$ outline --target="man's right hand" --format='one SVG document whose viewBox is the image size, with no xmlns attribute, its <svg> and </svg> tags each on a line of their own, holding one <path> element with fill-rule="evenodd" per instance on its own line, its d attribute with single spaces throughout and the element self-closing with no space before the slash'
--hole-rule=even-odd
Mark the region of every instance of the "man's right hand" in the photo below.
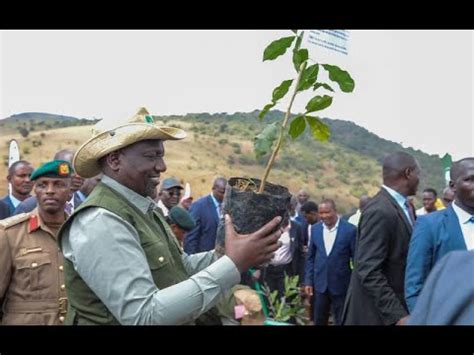
<svg viewBox="0 0 474 355">
<path fill-rule="evenodd" d="M 257 266 L 270 261 L 273 257 L 274 253 L 279 247 L 278 241 L 281 235 L 281 231 L 278 227 L 282 217 L 276 217 L 257 231 L 247 235 L 241 235 L 236 232 L 233 226 L 231 218 L 227 213 L 225 216 L 225 253 L 233 261 L 240 272 L 244 272 L 250 268 Z"/>
<path fill-rule="evenodd" d="M 307 296 L 313 296 L 313 287 L 311 286 L 304 286 L 304 291 Z"/>
</svg>

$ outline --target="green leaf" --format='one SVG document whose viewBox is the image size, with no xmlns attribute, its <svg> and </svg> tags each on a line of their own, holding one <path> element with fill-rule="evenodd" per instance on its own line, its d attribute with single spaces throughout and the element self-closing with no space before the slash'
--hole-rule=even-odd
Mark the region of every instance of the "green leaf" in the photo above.
<svg viewBox="0 0 474 355">
<path fill-rule="evenodd" d="M 304 117 L 300 115 L 293 119 L 290 125 L 289 129 L 289 133 L 292 138 L 295 139 L 303 133 L 306 127 L 306 123 Z"/>
<path fill-rule="evenodd" d="M 319 70 L 319 66 L 317 63 L 306 68 L 304 72 L 302 74 L 298 87 L 297 91 L 303 91 L 309 88 L 316 82 L 318 75 Z"/>
<path fill-rule="evenodd" d="M 287 93 L 293 81 L 294 80 L 285 80 L 277 87 L 273 90 L 272 97 L 273 104 L 275 105 L 277 101 L 284 97 Z"/>
<path fill-rule="evenodd" d="M 327 95 L 321 96 L 320 97 L 319 95 L 314 97 L 307 103 L 306 107 L 307 113 L 322 110 L 330 106 L 332 102 L 332 97 Z"/>
<path fill-rule="evenodd" d="M 326 141 L 329 139 L 330 135 L 330 130 L 329 126 L 322 122 L 318 117 L 306 116 L 305 117 L 310 127 L 313 137 L 321 141 Z"/>
<path fill-rule="evenodd" d="M 342 92 L 353 92 L 355 85 L 354 81 L 348 72 L 341 69 L 337 66 L 327 64 L 323 64 L 324 69 L 328 71 L 329 75 L 329 79 L 335 82 L 337 82 Z"/>
<path fill-rule="evenodd" d="M 294 66 L 297 72 L 299 72 L 301 64 L 308 59 L 308 50 L 306 49 L 300 49 L 296 51 L 295 51 L 293 55 L 293 60 Z"/>
<path fill-rule="evenodd" d="M 329 91 L 334 92 L 334 91 L 328 84 L 324 83 L 316 83 L 313 88 L 313 91 L 319 89 L 317 88 L 322 87 Z"/>
<path fill-rule="evenodd" d="M 277 137 L 278 133 L 278 125 L 277 127 L 278 122 L 274 122 L 264 128 L 262 132 L 255 137 L 254 144 L 254 148 L 257 158 L 257 159 L 267 154 L 271 149 L 273 144 Z"/>
<path fill-rule="evenodd" d="M 259 118 L 261 121 L 264 117 L 268 112 L 268 111 L 276 105 L 277 104 L 273 102 L 268 104 L 267 104 L 259 114 Z"/>
<path fill-rule="evenodd" d="M 264 52 L 263 61 L 268 60 L 273 60 L 282 55 L 286 52 L 286 51 L 291 45 L 296 37 L 297 36 L 293 36 L 289 37 L 284 37 L 272 42 L 265 48 Z"/>
</svg>

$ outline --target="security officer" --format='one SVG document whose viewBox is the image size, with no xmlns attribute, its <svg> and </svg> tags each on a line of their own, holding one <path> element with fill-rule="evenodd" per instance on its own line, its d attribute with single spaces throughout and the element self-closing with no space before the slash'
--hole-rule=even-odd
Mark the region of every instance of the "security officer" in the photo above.
<svg viewBox="0 0 474 355">
<path fill-rule="evenodd" d="M 196 224 L 193 218 L 190 213 L 183 208 L 179 207 L 180 206 L 175 206 L 170 210 L 166 220 L 170 226 L 174 234 L 178 240 L 182 249 L 186 232 L 188 232 L 194 228 Z"/>
<path fill-rule="evenodd" d="M 33 172 L 30 179 L 35 182 L 34 192 L 37 198 L 38 206 L 32 212 L 19 214 L 7 219 L 0 221 L 0 304 L 2 312 L 0 312 L 0 324 L 7 325 L 59 325 L 64 322 L 67 308 L 67 302 L 63 271 L 63 256 L 57 245 L 57 233 L 67 217 L 64 211 L 64 204 L 71 199 L 72 193 L 70 189 L 72 169 L 68 162 L 60 160 L 55 160 L 46 163 Z"/>
</svg>

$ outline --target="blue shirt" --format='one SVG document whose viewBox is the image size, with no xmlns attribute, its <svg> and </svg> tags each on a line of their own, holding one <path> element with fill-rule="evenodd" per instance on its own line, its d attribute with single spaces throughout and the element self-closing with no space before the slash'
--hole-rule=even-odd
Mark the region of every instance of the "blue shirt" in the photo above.
<svg viewBox="0 0 474 355">
<path fill-rule="evenodd" d="M 393 197 L 404 212 L 407 218 L 411 225 L 413 225 L 409 210 L 408 209 L 406 203 L 407 205 L 407 198 L 395 190 L 385 185 L 381 186 Z"/>
<path fill-rule="evenodd" d="M 222 216 L 221 214 L 221 210 L 219 206 L 223 202 L 219 203 L 212 193 L 210 195 L 216 209 L 218 217 L 219 217 L 219 220 Z"/>
</svg>

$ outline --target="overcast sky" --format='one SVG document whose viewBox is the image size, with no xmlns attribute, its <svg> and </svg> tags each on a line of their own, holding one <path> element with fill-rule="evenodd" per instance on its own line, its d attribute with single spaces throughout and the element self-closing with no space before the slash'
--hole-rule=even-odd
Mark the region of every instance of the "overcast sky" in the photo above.
<svg viewBox="0 0 474 355">
<path fill-rule="evenodd" d="M 141 106 L 147 107 L 152 114 L 163 115 L 205 112 L 246 112 L 261 108 L 270 101 L 272 89 L 283 80 L 295 77 L 289 56 L 262 63 L 263 51 L 267 44 L 280 37 L 291 35 L 291 31 L 204 31 L 1 31 L 0 40 L 0 118 L 23 112 L 46 112 L 90 118 L 102 117 L 108 120 L 131 116 Z M 455 159 L 474 155 L 473 91 L 474 73 L 473 68 L 474 44 L 473 31 L 371 31 L 351 30 L 348 55 L 330 53 L 325 49 L 312 47 L 310 57 L 318 62 L 337 64 L 349 71 L 357 83 L 353 94 L 336 93 L 332 107 L 322 112 L 323 116 L 353 121 L 382 137 L 433 154 L 451 153 Z M 296 98 L 293 113 L 302 110 L 313 91 Z M 286 101 L 276 108 L 284 110 Z"/>
</svg>

